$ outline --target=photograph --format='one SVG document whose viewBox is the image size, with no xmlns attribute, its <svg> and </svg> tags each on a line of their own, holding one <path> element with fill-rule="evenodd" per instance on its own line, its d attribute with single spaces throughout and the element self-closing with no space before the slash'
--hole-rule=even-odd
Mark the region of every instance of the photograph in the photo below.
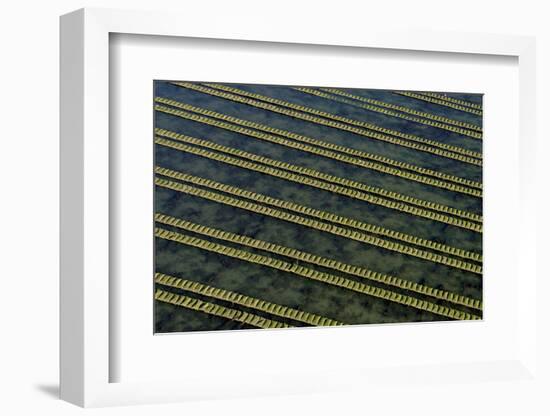
<svg viewBox="0 0 550 416">
<path fill-rule="evenodd" d="M 468 320 L 482 320 L 483 166 L 482 147 L 483 95 L 463 92 L 414 91 L 154 80 L 154 213 L 154 333 L 355 325 Z"/>
</svg>

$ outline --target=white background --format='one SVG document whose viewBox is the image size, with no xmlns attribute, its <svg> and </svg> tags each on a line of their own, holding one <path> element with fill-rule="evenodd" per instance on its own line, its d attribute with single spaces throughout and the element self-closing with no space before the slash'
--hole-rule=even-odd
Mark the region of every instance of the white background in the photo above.
<svg viewBox="0 0 550 416">
<path fill-rule="evenodd" d="M 0 164 L 2 183 L 1 228 L 2 234 L 1 267 L 4 286 L 0 294 L 0 313 L 3 331 L 0 346 L 0 410 L 4 414 L 76 414 L 83 410 L 57 400 L 58 292 L 58 15 L 80 7 L 89 6 L 186 10 L 182 1 L 54 1 L 24 1 L 5 3 L 0 14 L 2 63 L 0 67 L 2 84 L 2 147 L 0 153 Z M 230 2 L 202 2 L 205 13 L 248 15 L 279 20 L 283 31 L 286 24 L 304 25 L 303 21 L 292 16 L 298 10 L 307 11 L 310 17 L 327 21 L 327 30 L 338 30 L 338 25 L 365 25 L 372 19 L 387 19 L 414 27 L 430 25 L 433 29 L 538 35 L 538 90 L 539 138 L 548 138 L 545 119 L 550 112 L 548 75 L 550 71 L 550 29 L 547 25 L 548 12 L 543 9 L 544 2 L 526 0 L 519 2 L 467 0 L 450 3 L 435 1 L 347 2 L 341 0 L 337 2 L 247 2 L 234 0 Z M 380 403 L 387 399 L 387 408 L 372 408 L 368 391 L 307 396 L 204 402 L 162 406 L 93 410 L 100 414 L 150 414 L 154 412 L 172 412 L 207 415 L 220 414 L 366 414 L 409 414 L 411 408 L 424 408 L 427 414 L 520 414 L 529 415 L 544 414 L 542 408 L 535 408 L 542 392 L 525 390 L 520 386 L 502 383 L 492 388 L 490 396 L 468 385 L 436 386 L 395 398 L 390 389 L 375 401 Z M 542 237 L 550 231 L 545 217 L 548 200 L 548 168 L 542 166 L 550 150 L 547 141 L 539 140 L 539 190 L 540 252 L 544 253 Z M 548 365 L 548 332 L 544 336 L 546 353 L 538 355 L 542 365 Z M 548 312 L 548 305 L 540 305 L 541 311 Z"/>
</svg>

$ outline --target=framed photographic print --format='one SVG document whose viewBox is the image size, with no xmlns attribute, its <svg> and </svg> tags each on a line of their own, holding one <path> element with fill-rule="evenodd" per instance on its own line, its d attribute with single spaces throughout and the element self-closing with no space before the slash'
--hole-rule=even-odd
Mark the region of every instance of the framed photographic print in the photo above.
<svg viewBox="0 0 550 416">
<path fill-rule="evenodd" d="M 321 23 L 280 31 L 276 24 L 251 25 L 244 34 L 232 31 L 245 16 L 206 22 L 168 13 L 84 9 L 61 18 L 61 397 L 84 407 L 268 395 L 369 390 L 374 408 L 380 409 L 392 390 L 413 401 L 415 389 L 443 385 L 434 400 L 443 405 L 451 396 L 475 390 L 497 398 L 501 383 L 530 392 L 543 386 L 535 375 L 537 339 L 534 256 L 535 218 L 527 214 L 535 200 L 530 182 L 534 171 L 534 40 L 522 37 L 404 31 L 392 25 L 359 30 L 341 23 L 339 32 L 328 34 Z"/>
</svg>

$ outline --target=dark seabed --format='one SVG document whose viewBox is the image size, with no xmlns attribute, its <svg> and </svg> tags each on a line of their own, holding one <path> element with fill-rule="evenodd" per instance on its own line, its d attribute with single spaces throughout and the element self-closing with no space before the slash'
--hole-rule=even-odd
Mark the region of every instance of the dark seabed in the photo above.
<svg viewBox="0 0 550 416">
<path fill-rule="evenodd" d="M 370 186 L 375 191 L 363 191 L 371 200 L 362 199 L 264 173 L 167 146 L 166 141 L 176 147 L 183 142 L 156 130 L 163 140 L 155 145 L 155 165 L 164 168 L 323 211 L 478 255 L 482 253 L 482 232 L 394 208 L 398 206 L 411 207 L 481 227 L 481 221 L 466 219 L 455 214 L 377 194 L 386 191 L 469 214 L 482 215 L 482 195 L 473 195 L 420 182 L 278 144 L 174 114 L 178 104 L 156 101 L 155 127 L 319 172 Z M 304 267 L 368 286 L 377 294 L 367 294 L 199 247 L 157 236 L 155 240 L 155 269 L 157 273 L 233 292 L 348 324 L 388 323 L 451 320 L 448 311 L 465 312 L 456 319 L 481 318 L 481 305 L 474 307 L 444 298 L 365 278 L 340 270 L 207 235 L 199 230 L 192 231 L 157 221 L 157 228 Z M 481 259 L 475 260 L 359 229 L 364 236 L 423 251 L 430 258 L 423 258 L 285 220 L 176 190 L 157 183 L 155 194 L 156 213 L 305 252 L 425 286 L 458 295 L 465 299 L 482 301 Z M 314 95 L 284 86 L 221 84 L 237 89 L 377 126 L 386 130 L 378 133 L 408 143 L 418 143 L 402 134 L 429 140 L 431 149 L 463 149 L 481 158 L 482 140 L 450 129 L 433 126 L 434 120 L 448 126 L 449 119 L 480 130 L 483 116 L 457 108 L 472 103 L 480 108 L 483 96 L 477 94 L 445 94 L 442 99 L 455 107 L 403 95 L 391 91 L 347 89 L 340 90 L 357 98 L 330 95 L 353 101 L 356 105 Z M 478 165 L 382 140 L 203 92 L 167 81 L 155 81 L 155 97 L 171 100 L 337 145 L 478 183 L 482 183 L 482 168 Z M 155 300 L 155 332 L 207 331 L 266 327 L 264 323 L 273 321 L 291 326 L 311 326 L 305 322 L 203 292 L 157 282 L 157 291 L 174 293 L 174 297 Z M 244 201 L 356 232 L 357 228 L 271 206 L 263 201 L 253 201 L 204 184 L 195 184 L 157 172 L 157 178 L 229 198 Z M 392 108 L 402 117 L 368 109 L 360 104 L 374 105 L 383 110 Z M 478 267 L 478 272 L 468 271 L 455 265 L 464 263 Z M 223 307 L 198 310 L 201 301 Z M 433 118 L 420 117 L 425 123 L 409 119 L 428 112 Z M 256 325 L 244 316 L 267 318 Z M 446 258 L 452 265 L 434 261 L 432 255 Z M 175 305 L 178 296 L 189 300 L 186 305 Z M 204 149 L 202 145 L 186 143 L 189 149 Z M 434 175 L 415 172 L 422 178 L 434 179 Z M 223 150 L 207 148 L 210 153 L 223 154 Z M 293 172 L 299 177 L 311 180 L 309 175 Z M 233 154 L 233 158 L 242 161 L 249 159 Z M 340 189 L 350 190 L 351 186 L 339 184 Z M 411 171 L 392 165 L 396 171 Z M 394 109 L 404 107 L 416 113 Z M 335 182 L 317 178 L 323 184 Z M 222 315 L 233 310 L 232 318 Z M 387 168 L 387 163 L 373 162 Z M 372 202 L 382 199 L 390 203 Z M 261 130 L 249 126 L 255 133 Z"/>
</svg>

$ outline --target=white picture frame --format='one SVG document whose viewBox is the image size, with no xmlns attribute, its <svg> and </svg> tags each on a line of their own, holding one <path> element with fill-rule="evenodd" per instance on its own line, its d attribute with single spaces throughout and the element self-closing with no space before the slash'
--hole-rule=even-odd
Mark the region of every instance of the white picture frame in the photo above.
<svg viewBox="0 0 550 416">
<path fill-rule="evenodd" d="M 522 270 L 522 281 L 517 294 L 519 328 L 517 354 L 504 361 L 461 364 L 442 362 L 438 366 L 420 364 L 415 373 L 421 383 L 432 378 L 435 373 L 450 372 L 463 382 L 480 382 L 478 377 L 468 378 L 472 374 L 492 374 L 491 379 L 516 380 L 518 384 L 526 380 L 540 387 L 536 358 L 537 328 L 535 238 L 536 218 L 532 213 L 536 200 L 533 180 L 535 173 L 535 40 L 529 37 L 462 33 L 439 33 L 404 30 L 389 26 L 385 29 L 342 27 L 338 32 L 328 33 L 323 26 L 308 22 L 307 28 L 289 27 L 282 33 L 279 26 L 268 21 L 247 27 L 246 33 L 236 33 L 233 22 L 220 18 L 207 22 L 171 13 L 126 11 L 102 9 L 83 9 L 61 17 L 61 340 L 61 398 L 81 406 L 101 406 L 190 400 L 196 398 L 252 396 L 260 394 L 314 392 L 346 388 L 353 384 L 373 386 L 377 378 L 392 385 L 390 374 L 396 374 L 392 368 L 370 368 L 368 375 L 361 369 L 336 371 L 332 382 L 304 385 L 305 378 L 295 377 L 295 382 L 282 382 L 289 374 L 281 374 L 255 384 L 257 388 L 245 390 L 237 383 L 231 386 L 231 378 L 220 373 L 220 382 L 208 392 L 208 384 L 194 380 L 143 382 L 111 382 L 109 367 L 115 358 L 110 347 L 110 311 L 114 306 L 109 295 L 110 286 L 109 229 L 111 223 L 109 203 L 110 173 L 109 143 L 110 129 L 109 36 L 116 33 L 137 35 L 275 42 L 283 44 L 332 45 L 336 47 L 379 48 L 392 50 L 429 51 L 441 53 L 515 56 L 519 63 L 519 82 L 520 192 L 521 200 L 517 242 L 518 270 Z M 342 376 L 349 377 L 354 383 L 340 383 Z"/>
</svg>

